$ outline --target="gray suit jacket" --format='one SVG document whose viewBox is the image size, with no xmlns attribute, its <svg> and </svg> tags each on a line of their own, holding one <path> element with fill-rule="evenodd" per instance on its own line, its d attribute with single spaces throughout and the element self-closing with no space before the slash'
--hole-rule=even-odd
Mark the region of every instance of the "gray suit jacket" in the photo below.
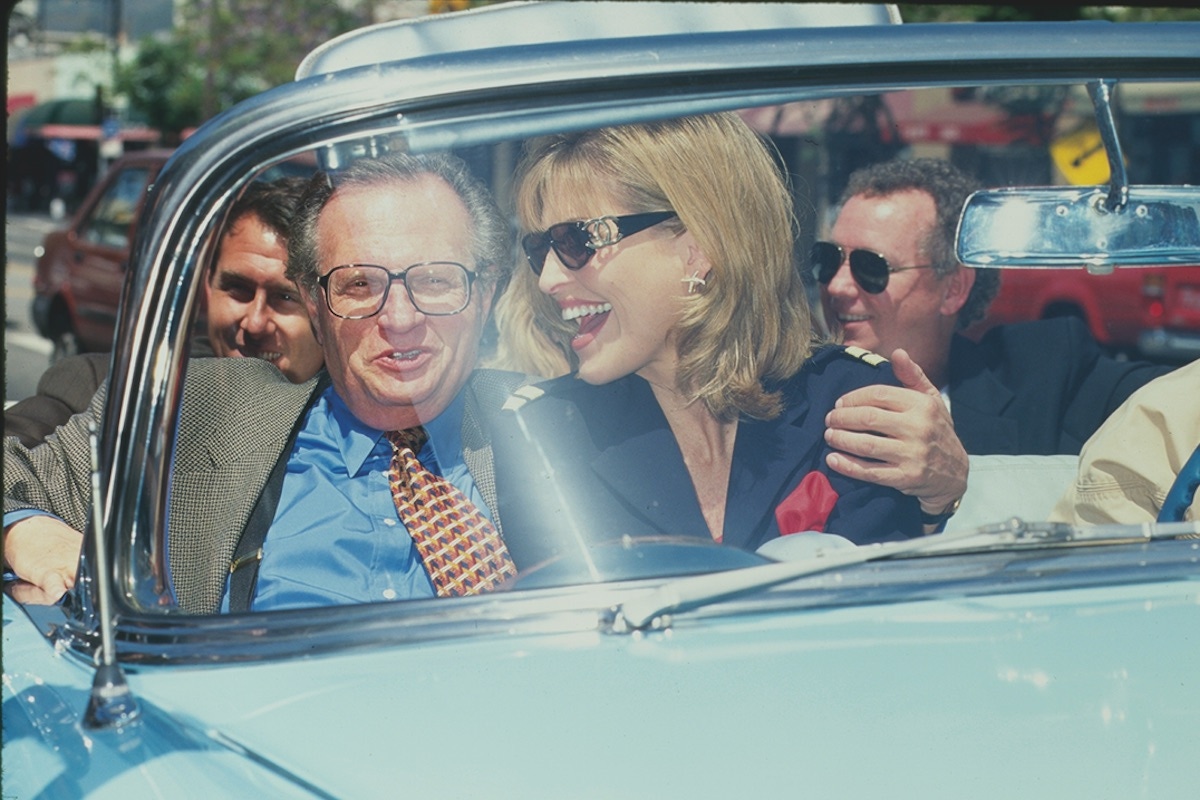
<svg viewBox="0 0 1200 800">
<path fill-rule="evenodd" d="M 301 384 L 292 384 L 270 365 L 254 359 L 192 359 L 185 381 L 171 480 L 169 548 L 173 585 L 181 607 L 192 613 L 214 613 L 219 607 L 232 555 L 254 507 L 298 420 L 314 398 L 322 376 Z M 14 439 L 5 439 L 5 512 L 34 507 L 56 514 L 77 530 L 84 530 L 90 506 L 90 486 L 87 427 L 89 417 L 99 420 L 106 393 L 102 386 L 87 413 L 76 416 L 43 445 L 30 451 Z M 489 370 L 477 370 L 468 381 L 462 432 L 464 461 L 499 524 L 489 430 L 491 417 L 524 376 Z"/>
<path fill-rule="evenodd" d="M 51 365 L 39 379 L 35 394 L 16 403 L 4 411 L 4 436 L 18 436 L 27 447 L 35 447 L 47 438 L 57 427 L 66 423 L 73 415 L 87 410 L 95 393 L 106 379 L 110 368 L 111 353 L 86 353 L 64 358 Z M 190 356 L 197 358 L 214 356 L 208 337 L 196 336 L 191 341 Z"/>
<path fill-rule="evenodd" d="M 68 357 L 55 362 L 43 374 L 39 380 L 35 394 L 16 403 L 4 411 L 4 436 L 18 436 L 27 447 L 35 447 L 73 415 L 87 409 L 92 398 L 107 376 L 110 367 L 111 353 L 88 353 Z"/>
</svg>

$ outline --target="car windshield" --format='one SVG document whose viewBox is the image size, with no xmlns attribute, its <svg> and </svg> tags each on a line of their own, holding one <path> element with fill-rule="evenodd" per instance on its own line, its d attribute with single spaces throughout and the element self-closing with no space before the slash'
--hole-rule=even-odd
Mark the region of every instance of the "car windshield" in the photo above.
<svg viewBox="0 0 1200 800">
<path fill-rule="evenodd" d="M 309 77 L 214 120 L 176 152 L 151 196 L 131 259 L 137 279 L 126 286 L 110 405 L 104 420 L 104 512 L 114 535 L 118 603 L 129 619 L 169 612 L 201 616 L 388 605 L 420 615 L 600 586 L 764 567 L 775 562 L 1007 525 L 998 540 L 885 550 L 867 585 L 944 586 L 947 573 L 887 573 L 912 560 L 936 561 L 963 581 L 996 553 L 1089 546 L 1129 552 L 1169 545 L 1156 535 L 1029 534 L 1028 523 L 1078 523 L 1062 499 L 1075 483 L 1082 445 L 1136 389 L 1194 360 L 1200 335 L 1200 263 L 1095 269 L 961 268 L 954 243 L 963 202 L 977 189 L 1101 187 L 1105 196 L 1115 178 L 1104 113 L 1116 121 L 1124 182 L 1141 187 L 1200 185 L 1200 84 L 1175 74 L 1116 74 L 1102 115 L 1082 70 L 1047 64 L 1048 77 L 973 61 L 964 72 L 894 63 L 897 75 L 867 76 L 840 62 L 827 78 L 784 59 L 737 71 L 700 69 L 685 37 L 667 37 L 658 73 L 634 40 L 612 50 L 631 63 L 624 79 L 585 69 L 604 43 L 584 46 L 575 65 L 551 43 L 520 58 L 501 49 L 375 65 L 308 62 Z M 941 467 L 933 445 L 912 456 L 894 443 L 958 430 L 960 478 L 921 483 L 900 473 Z M 1170 226 L 1196 252 L 1195 197 L 1172 199 Z M 842 399 L 865 414 L 832 424 Z M 1009 229 L 986 244 L 1003 262 Z M 287 204 L 286 225 L 274 226 L 270 204 Z M 224 136 L 234 157 L 214 156 Z"/>
<path fill-rule="evenodd" d="M 347 364 L 326 365 L 333 387 L 313 394 L 306 411 L 347 425 L 341 401 L 377 401 L 376 389 L 358 390 L 379 361 L 424 392 L 424 373 L 444 368 L 467 382 L 414 416 L 429 436 L 409 449 L 435 458 L 444 473 L 467 466 L 464 486 L 498 518 L 519 577 L 504 586 L 519 589 L 721 570 L 762 563 L 778 536 L 814 530 L 862 545 L 921 534 L 912 502 L 864 481 L 844 483 L 824 465 L 823 428 L 801 425 L 810 401 L 821 415 L 854 386 L 892 380 L 886 370 L 824 343 L 851 340 L 891 356 L 886 328 L 858 318 L 885 312 L 867 280 L 901 281 L 939 253 L 903 250 L 837 220 L 853 174 L 874 165 L 933 161 L 948 164 L 986 188 L 1106 184 L 1109 167 L 1085 84 L 1026 87 L 952 86 L 750 105 L 709 102 L 704 114 L 664 115 L 634 97 L 607 113 L 607 127 L 594 115 L 533 116 L 522 136 L 502 136 L 482 118 L 410 112 L 399 121 L 295 155 L 333 185 L 335 219 L 356 237 L 346 243 L 319 228 L 310 309 L 322 338 L 345 337 L 332 351 Z M 950 530 L 1018 517 L 1044 521 L 1073 480 L 1077 457 L 1057 439 L 1031 455 L 1024 489 L 1019 466 L 1003 483 L 982 459 L 976 480 L 1004 485 L 1004 499 L 964 510 Z M 508 234 L 494 252 L 469 241 L 470 213 L 405 175 L 427 164 L 459 170 L 491 195 Z M 511 376 L 515 391 L 485 423 L 495 461 L 494 488 L 474 479 L 468 461 L 441 448 L 475 415 L 479 374 Z M 1116 113 L 1126 129 L 1148 131 L 1170 124 L 1173 110 L 1197 103 L 1195 87 L 1130 82 L 1117 88 Z M 1129 148 L 1129 181 L 1159 185 L 1200 176 L 1194 147 Z M 833 516 L 789 519 L 783 509 L 807 476 L 819 476 L 837 502 Z M 710 384 L 745 379 L 721 361 L 740 349 L 781 413 L 762 413 L 761 398 L 727 400 L 731 387 Z M 276 586 L 268 543 L 257 596 L 280 590 L 285 606 L 339 602 L 339 596 Z M 359 534 L 348 519 L 331 514 L 317 535 L 336 552 L 351 551 Z M 809 360 L 834 371 L 853 360 L 851 383 L 795 381 L 810 370 L 787 365 Z M 1137 305 L 1166 270 L 1131 276 L 1116 304 Z M 1001 320 L 982 312 L 960 334 L 976 341 Z M 1116 277 L 1039 272 L 1032 280 L 1100 281 Z M 380 601 L 405 594 L 391 574 L 377 587 Z M 1131 340 L 1109 349 L 1142 358 Z M 893 503 L 882 516 L 863 511 L 879 502 Z M 838 258 L 826 265 L 820 247 L 833 247 Z M 891 273 L 871 274 L 870 254 Z M 420 204 L 408 204 L 405 188 L 420 192 Z M 1009 276 L 995 272 L 1003 299 Z M 376 172 L 399 171 L 389 186 Z M 773 180 L 787 195 L 768 196 Z M 660 141 L 678 152 L 655 153 Z M 1150 367 L 1130 381 L 1149 381 Z"/>
</svg>

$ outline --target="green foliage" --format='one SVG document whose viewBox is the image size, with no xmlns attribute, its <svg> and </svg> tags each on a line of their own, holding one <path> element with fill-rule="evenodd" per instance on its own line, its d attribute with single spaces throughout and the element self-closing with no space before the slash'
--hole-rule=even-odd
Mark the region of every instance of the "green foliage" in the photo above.
<svg viewBox="0 0 1200 800">
<path fill-rule="evenodd" d="M 115 78 L 116 92 L 127 97 L 131 109 L 151 126 L 164 132 L 168 140 L 174 140 L 182 129 L 198 125 L 202 118 L 203 75 L 191 54 L 172 40 L 145 39 L 140 43 L 137 55 L 133 62 L 120 65 Z"/>
<path fill-rule="evenodd" d="M 119 67 L 116 82 L 117 91 L 126 96 L 133 111 L 172 140 L 183 130 L 193 126 L 251 96 L 291 80 L 302 57 L 322 42 L 370 22 L 371 0 L 355 0 L 334 4 L 324 0 L 186 0 L 181 7 L 181 23 L 166 39 L 144 39 L 133 62 Z"/>
<path fill-rule="evenodd" d="M 1187 8 L 1181 7 L 1173 8 L 1129 7 L 1105 8 L 1115 14 L 1114 20 L 1121 21 L 1135 22 L 1140 21 L 1200 21 L 1200 8 Z"/>
<path fill-rule="evenodd" d="M 106 52 L 110 46 L 105 38 L 90 33 L 63 44 L 62 53 L 91 55 Z"/>
<path fill-rule="evenodd" d="M 253 95 L 290 81 L 301 59 L 316 46 L 341 33 L 371 22 L 372 0 L 180 0 L 181 23 L 166 39 L 147 39 L 140 44 L 136 59 L 117 68 L 116 91 L 127 97 L 132 111 L 173 140 L 181 132 Z M 900 4 L 902 18 L 907 22 L 956 21 L 999 21 L 1065 19 L 1110 19 L 1116 21 L 1200 19 L 1200 9 L 1093 6 Z M 430 0 L 429 11 L 434 12 L 488 4 L 487 0 Z M 78 53 L 104 50 L 104 40 L 83 39 L 73 47 Z"/>
</svg>

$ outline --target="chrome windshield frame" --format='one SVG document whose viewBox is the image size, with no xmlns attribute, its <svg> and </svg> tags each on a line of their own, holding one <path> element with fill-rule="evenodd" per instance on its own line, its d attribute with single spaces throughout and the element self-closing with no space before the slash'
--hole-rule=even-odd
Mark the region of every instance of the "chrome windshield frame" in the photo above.
<svg viewBox="0 0 1200 800">
<path fill-rule="evenodd" d="M 939 85 L 994 84 L 1017 81 L 1085 83 L 1089 79 L 1185 80 L 1200 74 L 1200 24 L 1012 23 L 989 26 L 905 25 L 696 34 L 505 48 L 354 68 L 285 85 L 249 100 L 205 124 L 176 151 L 154 184 L 134 246 L 117 324 L 118 337 L 100 440 L 105 535 L 114 562 L 98 567 L 112 570 L 119 641 L 142 641 L 156 629 L 177 627 L 162 534 L 167 525 L 171 457 L 185 365 L 183 343 L 202 285 L 199 266 L 231 201 L 258 169 L 320 146 L 404 128 L 411 148 L 424 149 L 559 130 L 684 113 Z M 265 626 L 264 619 L 189 618 L 213 633 Z M 76 621 L 85 626 L 95 604 L 94 581 L 79 582 L 73 607 L 84 610 Z M 322 620 L 379 619 L 380 610 L 348 608 L 319 616 Z M 95 546 L 85 546 L 85 573 L 95 565 Z"/>
</svg>

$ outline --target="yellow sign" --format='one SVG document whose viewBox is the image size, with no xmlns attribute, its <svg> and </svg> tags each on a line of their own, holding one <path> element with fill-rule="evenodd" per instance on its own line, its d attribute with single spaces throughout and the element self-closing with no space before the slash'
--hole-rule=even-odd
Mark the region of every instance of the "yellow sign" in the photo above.
<svg viewBox="0 0 1200 800">
<path fill-rule="evenodd" d="M 1107 156 L 1098 130 L 1094 127 L 1084 127 L 1070 134 L 1058 138 L 1050 144 L 1050 154 L 1055 164 L 1071 185 L 1095 185 L 1107 183 L 1111 177 Z"/>
</svg>

